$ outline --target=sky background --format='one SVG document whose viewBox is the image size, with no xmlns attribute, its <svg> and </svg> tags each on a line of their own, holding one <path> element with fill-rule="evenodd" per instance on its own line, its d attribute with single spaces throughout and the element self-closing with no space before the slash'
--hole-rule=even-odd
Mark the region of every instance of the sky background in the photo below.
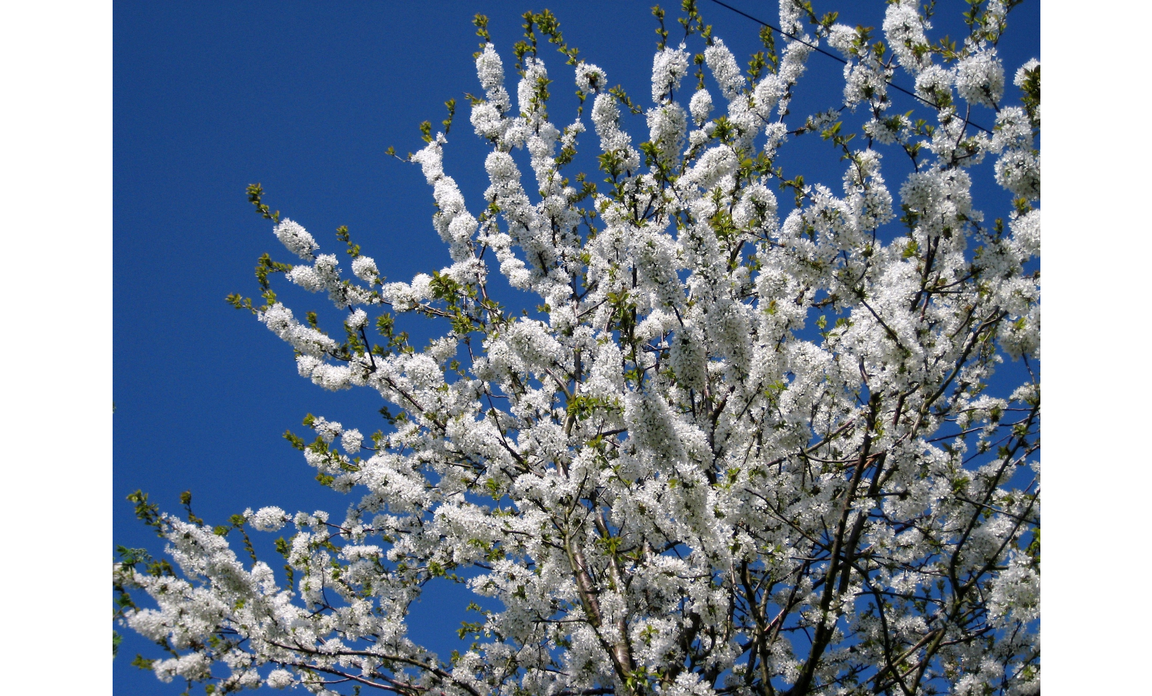
<svg viewBox="0 0 1152 696">
<path fill-rule="evenodd" d="M 398 3 L 226 2 L 166 3 L 116 2 L 113 6 L 113 399 L 113 543 L 161 551 L 156 539 L 136 521 L 125 496 L 140 488 L 165 510 L 179 513 L 179 492 L 192 490 L 194 511 L 210 524 L 223 523 L 229 515 L 273 504 L 290 511 L 325 509 L 338 519 L 357 493 L 345 497 L 318 486 L 302 456 L 280 437 L 287 428 L 306 436 L 300 420 L 309 412 L 369 433 L 381 427 L 379 397 L 361 388 L 331 394 L 298 377 L 290 348 L 251 316 L 224 303 L 227 293 L 258 294 L 252 267 L 262 253 L 293 262 L 245 198 L 247 184 L 262 183 L 267 205 L 308 228 L 325 252 L 344 253 L 333 232 L 343 224 L 389 280 L 407 280 L 450 263 L 431 223 L 432 195 L 418 167 L 385 156 L 389 144 L 402 154 L 420 149 L 419 122 L 445 118 L 444 100 L 455 97 L 459 106 L 446 151 L 445 171 L 456 178 L 474 214 L 487 183 L 481 164 L 486 151 L 469 126 L 466 92 L 480 93 L 471 56 L 479 45 L 471 19 L 478 11 L 490 17 L 489 33 L 505 61 L 508 90 L 515 93 L 512 44 L 521 38 L 520 15 L 526 10 L 552 9 L 568 42 L 646 108 L 656 24 L 647 2 L 565 1 L 544 4 L 503 1 Z M 841 163 L 831 146 L 810 135 L 781 149 L 786 171 L 840 191 Z M 801 114 L 840 105 L 841 65 L 828 57 L 812 55 L 788 123 L 798 126 Z M 412 636 L 447 657 L 461 617 L 438 610 L 468 602 L 449 590 L 415 607 Z M 158 650 L 128 630 L 113 668 L 116 694 L 179 694 L 182 683 L 165 684 L 128 664 L 136 653 L 158 658 Z M 1039 54 L 1039 3 L 1033 0 L 1013 12 L 1002 52 L 1012 101 L 1011 77 L 1022 62 Z M 704 0 L 700 10 L 744 65 L 759 44 L 757 24 Z M 576 117 L 572 70 L 549 45 L 541 50 L 553 80 L 553 121 L 562 127 Z M 296 292 L 280 279 L 273 286 L 300 317 L 308 309 L 339 317 L 324 298 Z M 817 12 L 841 9 L 841 23 L 881 26 L 883 2 L 848 10 L 817 1 Z M 990 217 L 1006 214 L 1009 194 L 995 187 L 975 201 Z M 732 5 L 776 25 L 776 2 L 732 1 Z M 668 2 L 666 25 L 678 43 L 677 4 Z M 965 7 L 957 0 L 941 0 L 937 11 L 956 17 Z M 895 114 L 916 107 L 910 97 L 893 93 Z M 885 168 L 888 184 L 895 192 L 904 176 Z M 973 120 L 991 128 L 994 116 L 978 109 Z M 638 142 L 646 137 L 641 116 L 630 127 Z M 589 132 L 580 141 L 591 152 L 597 139 Z M 265 549 L 275 535 L 255 533 Z M 911 88 L 911 79 L 898 72 L 897 84 Z"/>
</svg>

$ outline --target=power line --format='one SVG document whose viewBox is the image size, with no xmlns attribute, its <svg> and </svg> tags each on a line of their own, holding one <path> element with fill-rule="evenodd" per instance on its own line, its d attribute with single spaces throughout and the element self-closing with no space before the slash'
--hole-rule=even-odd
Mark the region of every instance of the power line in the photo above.
<svg viewBox="0 0 1152 696">
<path fill-rule="evenodd" d="M 815 45 L 802 40 L 798 37 L 749 14 L 720 0 L 710 0 L 714 3 L 723 7 L 776 32 L 781 35 L 798 42 L 845 65 L 849 64 L 846 60 Z M 900 86 L 889 80 L 885 80 L 886 84 L 898 91 L 912 97 L 930 107 L 939 110 L 939 106 Z M 992 136 L 991 131 L 965 118 L 966 123 Z"/>
</svg>

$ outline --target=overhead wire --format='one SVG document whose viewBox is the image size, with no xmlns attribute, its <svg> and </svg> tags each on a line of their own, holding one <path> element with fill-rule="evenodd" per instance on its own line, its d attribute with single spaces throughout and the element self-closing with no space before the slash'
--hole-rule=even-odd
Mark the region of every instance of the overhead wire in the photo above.
<svg viewBox="0 0 1152 696">
<path fill-rule="evenodd" d="M 821 48 L 777 27 L 747 13 L 720 0 L 710 0 L 710 1 L 782 35 L 800 43 L 823 55 L 827 56 L 847 66 L 848 61 L 843 58 Z M 891 80 L 886 79 L 885 83 L 897 91 L 903 93 L 939 111 L 939 105 L 929 101 L 918 95 L 896 84 Z M 965 118 L 966 123 L 992 136 L 991 131 Z"/>
</svg>

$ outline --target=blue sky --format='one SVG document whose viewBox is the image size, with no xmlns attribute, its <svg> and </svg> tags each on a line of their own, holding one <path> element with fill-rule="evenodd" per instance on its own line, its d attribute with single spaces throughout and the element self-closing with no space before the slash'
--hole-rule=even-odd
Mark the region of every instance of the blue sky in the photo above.
<svg viewBox="0 0 1152 696">
<path fill-rule="evenodd" d="M 230 308 L 223 299 L 228 293 L 257 294 L 252 266 L 265 251 L 282 261 L 292 261 L 244 197 L 246 184 L 261 182 L 268 205 L 307 227 L 325 250 L 340 251 L 333 230 L 343 224 L 388 278 L 402 281 L 448 264 L 447 253 L 431 227 L 432 197 L 418 169 L 384 155 L 389 144 L 402 154 L 420 148 L 418 123 L 444 119 L 444 101 L 454 97 L 460 105 L 446 152 L 446 170 L 456 177 L 473 211 L 486 184 L 481 165 L 485 152 L 469 128 L 466 92 L 479 92 L 471 57 L 478 45 L 471 19 L 478 11 L 490 17 L 490 32 L 512 76 L 511 45 L 521 38 L 520 13 L 544 5 L 502 1 L 435 3 L 327 3 L 281 2 L 114 3 L 113 202 L 114 400 L 113 532 L 115 544 L 159 550 L 156 539 L 135 521 L 126 494 L 141 488 L 167 511 L 178 512 L 180 491 L 192 490 L 195 513 L 215 524 L 248 507 L 278 505 L 290 511 L 325 509 L 339 516 L 351 499 L 319 487 L 301 456 L 280 437 L 310 412 L 370 432 L 384 425 L 375 412 L 382 404 L 364 389 L 330 394 L 297 377 L 290 348 L 247 313 Z M 568 41 L 641 104 L 647 106 L 655 24 L 647 2 L 549 2 Z M 117 694 L 177 694 L 183 690 L 128 665 L 133 655 L 157 656 L 151 645 L 128 632 L 113 668 Z M 793 111 L 799 114 L 840 104 L 840 64 L 814 54 Z M 1009 80 L 1022 61 L 1039 55 L 1038 1 L 1014 10 L 1004 57 Z M 703 0 L 700 9 L 743 64 L 758 44 L 756 24 Z M 797 172 L 838 190 L 842 170 L 832 146 L 816 141 L 792 148 Z M 573 77 L 558 53 L 542 51 L 555 81 L 553 116 L 562 125 L 574 117 Z M 428 609 L 418 630 L 429 636 L 441 630 L 452 641 L 429 647 L 449 652 L 459 618 Z M 884 6 L 878 1 L 869 13 L 821 2 L 817 12 L 840 9 L 842 23 L 880 26 Z M 776 24 L 776 2 L 729 3 Z M 327 309 L 321 297 L 289 294 L 296 312 Z M 997 203 L 976 203 L 992 215 L 1005 215 L 1008 193 L 998 192 Z M 667 25 L 677 41 L 676 4 L 669 1 Z M 894 94 L 896 112 L 915 108 L 910 98 Z M 942 0 L 939 12 L 959 14 L 963 3 Z M 974 119 L 990 128 L 994 117 L 986 110 Z M 885 174 L 895 188 L 903 177 Z"/>
</svg>

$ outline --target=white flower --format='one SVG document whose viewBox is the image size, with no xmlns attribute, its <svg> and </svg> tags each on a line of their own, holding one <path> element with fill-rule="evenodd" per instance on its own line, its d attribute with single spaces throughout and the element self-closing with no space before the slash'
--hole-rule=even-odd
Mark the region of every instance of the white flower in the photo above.
<svg viewBox="0 0 1152 696">
<path fill-rule="evenodd" d="M 289 671 L 282 669 L 275 669 L 268 676 L 266 683 L 269 686 L 276 689 L 283 689 L 293 685 L 295 681 L 292 675 Z"/>
<path fill-rule="evenodd" d="M 382 549 L 374 545 L 347 545 L 341 550 L 341 554 L 349 561 L 354 561 L 365 558 L 370 559 L 379 558 L 382 554 Z"/>
<path fill-rule="evenodd" d="M 707 150 L 685 177 L 681 181 L 685 183 L 694 183 L 698 185 L 704 190 L 710 190 L 722 180 L 731 176 L 740 164 L 731 147 L 719 146 Z"/>
<path fill-rule="evenodd" d="M 341 437 L 341 445 L 347 454 L 351 456 L 357 454 L 361 448 L 363 437 L 358 429 L 350 429 L 344 431 Z"/>
<path fill-rule="evenodd" d="M 939 66 L 933 65 L 921 71 L 917 77 L 915 88 L 917 94 L 929 102 L 935 104 L 940 104 L 940 97 L 944 95 L 951 96 L 951 89 L 953 81 L 953 73 Z"/>
<path fill-rule="evenodd" d="M 690 101 L 690 111 L 693 121 L 699 126 L 703 124 L 708 118 L 713 108 L 711 96 L 706 89 L 700 89 L 694 93 Z"/>
<path fill-rule="evenodd" d="M 584 92 L 598 92 L 606 87 L 607 81 L 605 72 L 596 65 L 581 61 L 576 67 L 576 83 L 579 89 Z"/>
<path fill-rule="evenodd" d="M 299 265 L 294 267 L 286 274 L 286 278 L 291 282 L 310 292 L 316 292 L 322 290 L 324 286 L 322 281 L 315 271 L 314 267 L 303 265 Z"/>
<path fill-rule="evenodd" d="M 847 106 L 853 108 L 860 102 L 867 98 L 871 103 L 886 103 L 887 75 L 882 65 L 871 61 L 862 63 L 850 63 L 845 66 L 845 78 L 844 99 Z"/>
<path fill-rule="evenodd" d="M 378 279 L 379 273 L 375 261 L 370 257 L 361 255 L 352 260 L 352 268 L 354 275 L 367 282 L 374 282 Z"/>
<path fill-rule="evenodd" d="M 259 315 L 259 319 L 271 330 L 298 350 L 307 355 L 319 358 L 326 352 L 335 350 L 338 345 L 334 340 L 314 329 L 300 325 L 294 318 L 291 310 L 282 304 L 278 303 L 273 305 Z"/>
<path fill-rule="evenodd" d="M 672 91 L 678 88 L 683 77 L 687 74 L 689 62 L 688 55 L 683 43 L 679 48 L 674 50 L 667 48 L 655 54 L 653 62 L 652 77 L 652 99 L 654 103 L 659 104 L 669 101 L 669 96 Z"/>
<path fill-rule="evenodd" d="M 492 44 L 488 42 L 476 60 L 477 72 L 482 86 L 487 90 L 501 86 L 503 79 L 502 63 Z"/>
<path fill-rule="evenodd" d="M 338 296 L 342 289 L 342 285 L 339 277 L 338 260 L 334 254 L 324 254 L 316 257 L 313 266 L 299 265 L 292 268 L 286 275 L 288 280 L 310 292 L 317 292 L 326 290 L 334 297 Z"/>
<path fill-rule="evenodd" d="M 507 128 L 507 123 L 498 107 L 487 102 L 472 105 L 470 121 L 474 128 L 475 133 L 479 136 L 488 139 L 498 140 Z"/>
<path fill-rule="evenodd" d="M 288 250 L 305 260 L 311 260 L 314 252 L 318 247 L 312 236 L 301 226 L 288 218 L 285 218 L 274 227 L 274 234 Z"/>
<path fill-rule="evenodd" d="M 650 132 L 650 140 L 657 148 L 660 160 L 671 164 L 678 155 L 683 143 L 687 124 L 686 114 L 681 106 L 675 103 L 668 103 L 648 110 L 647 119 Z"/>
<path fill-rule="evenodd" d="M 592 107 L 592 120 L 597 134 L 600 138 L 600 147 L 603 152 L 611 152 L 623 158 L 622 167 L 624 171 L 636 171 L 640 164 L 640 154 L 631 144 L 631 136 L 620 128 L 619 123 L 620 112 L 616 102 L 616 97 L 606 93 L 602 93 L 597 95 Z"/>
<path fill-rule="evenodd" d="M 782 0 L 779 3 L 779 25 L 782 31 L 794 35 L 800 35 L 803 30 L 803 24 L 801 20 L 803 5 L 795 0 Z"/>
<path fill-rule="evenodd" d="M 1007 148 L 1022 148 L 1031 149 L 1033 141 L 1033 136 L 1031 124 L 1025 111 L 1019 107 L 1004 107 L 997 115 L 992 144 L 992 148 L 997 151 Z"/>
<path fill-rule="evenodd" d="M 777 107 L 787 90 L 787 86 L 778 75 L 768 74 L 757 84 L 753 92 L 753 98 L 754 108 L 757 114 L 762 120 L 767 121 L 771 118 L 772 110 Z"/>
<path fill-rule="evenodd" d="M 1004 82 L 1004 72 L 1001 62 L 991 47 L 974 53 L 963 59 L 955 66 L 954 71 L 957 89 L 961 97 L 973 104 L 979 104 L 995 108 L 1003 96 Z"/>
<path fill-rule="evenodd" d="M 866 133 L 880 144 L 889 145 L 896 141 L 902 130 L 910 128 L 912 124 L 906 116 L 901 115 L 880 120 L 874 118 L 865 123 L 864 128 Z"/>
<path fill-rule="evenodd" d="M 544 63 L 539 59 L 529 56 L 524 59 L 524 74 L 518 84 L 517 93 L 519 109 L 521 113 L 533 127 L 543 122 L 544 103 L 539 101 L 538 96 L 539 83 L 547 81 L 547 73 Z"/>
<path fill-rule="evenodd" d="M 262 508 L 254 513 L 246 515 L 250 524 L 257 530 L 263 532 L 274 532 L 279 530 L 289 519 L 284 510 L 278 507 L 271 506 Z"/>
<path fill-rule="evenodd" d="M 700 392 L 704 387 L 707 371 L 707 357 L 704 346 L 698 331 L 694 331 L 688 327 L 676 332 L 670 352 L 670 363 L 678 381 L 686 387 Z"/>
<path fill-rule="evenodd" d="M 1012 231 L 1014 240 L 1022 255 L 1026 258 L 1034 256 L 1039 256 L 1041 239 L 1040 210 L 1035 209 L 1022 216 L 1018 216 L 1014 213 L 1010 223 L 1010 227 Z M 1013 399 L 1018 397 L 1014 394 Z"/>
<path fill-rule="evenodd" d="M 997 183 L 1010 191 L 1017 197 L 1030 201 L 1040 199 L 1040 181 L 1041 171 L 1039 154 L 1029 149 L 1014 149 L 1006 152 L 998 158 L 995 164 L 995 175 Z"/>
<path fill-rule="evenodd" d="M 928 42 L 924 34 L 924 22 L 918 13 L 915 0 L 904 0 L 900 2 L 888 5 L 883 26 L 887 44 L 893 51 L 900 63 L 905 69 L 914 74 L 930 64 L 930 55 L 926 52 L 917 57 L 913 47 L 927 46 Z"/>
<path fill-rule="evenodd" d="M 738 227 L 745 228 L 751 227 L 759 233 L 775 229 L 777 222 L 776 214 L 777 208 L 777 203 L 774 193 L 762 184 L 757 183 L 750 186 L 743 192 L 739 201 L 734 207 L 732 213 L 732 220 Z"/>
<path fill-rule="evenodd" d="M 351 368 L 345 365 L 333 365 L 326 363 L 321 363 L 314 368 L 311 375 L 312 382 L 330 391 L 336 391 L 349 388 L 352 384 L 353 376 Z"/>
<path fill-rule="evenodd" d="M 333 439 L 341 434 L 342 430 L 342 426 L 339 422 L 329 421 L 322 417 L 314 418 L 311 426 L 324 442 L 331 443 Z"/>
<path fill-rule="evenodd" d="M 734 56 L 721 39 L 716 39 L 714 43 L 705 50 L 705 61 L 719 85 L 725 98 L 731 101 L 738 95 L 745 85 L 745 79 Z"/>
<path fill-rule="evenodd" d="M 981 20 L 986 30 L 996 36 L 1002 33 L 1006 27 L 1006 17 L 1008 10 L 1007 6 L 1003 0 L 989 0 L 984 9 L 984 16 Z"/>
<path fill-rule="evenodd" d="M 910 174 L 900 189 L 900 194 L 903 203 L 920 216 L 921 229 L 929 234 L 937 234 L 956 227 L 957 223 L 965 217 L 976 219 L 977 213 L 971 208 L 971 179 L 963 169 L 918 171 Z"/>
<path fill-rule="evenodd" d="M 807 129 L 815 132 L 821 132 L 828 126 L 836 122 L 839 117 L 839 112 L 835 109 L 831 109 L 810 115 L 806 121 L 805 126 Z"/>
<path fill-rule="evenodd" d="M 836 24 L 832 27 L 827 40 L 829 45 L 839 51 L 844 58 L 851 58 L 854 54 L 855 47 L 854 45 L 858 35 L 856 30 L 846 25 L 840 24 Z"/>
<path fill-rule="evenodd" d="M 354 331 L 364 327 L 367 321 L 367 313 L 362 309 L 357 308 L 345 321 L 345 323 L 348 328 Z"/>
<path fill-rule="evenodd" d="M 1013 84 L 1018 87 L 1022 88 L 1027 78 L 1027 73 L 1036 70 L 1040 67 L 1040 61 L 1036 59 L 1030 59 L 1017 70 L 1014 77 Z"/>
</svg>

